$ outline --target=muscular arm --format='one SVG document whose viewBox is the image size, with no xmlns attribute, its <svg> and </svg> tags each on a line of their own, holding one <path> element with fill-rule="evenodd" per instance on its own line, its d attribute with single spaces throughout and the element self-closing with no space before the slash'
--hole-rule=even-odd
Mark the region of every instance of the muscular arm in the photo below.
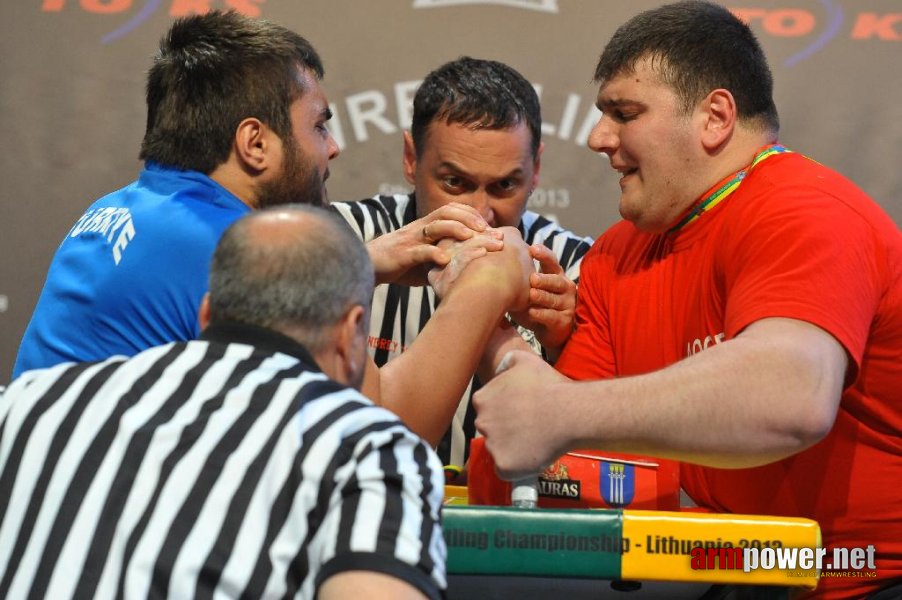
<svg viewBox="0 0 902 600">
<path fill-rule="evenodd" d="M 492 335 L 484 348 L 477 372 L 480 382 L 485 383 L 491 380 L 496 374 L 500 363 L 509 352 L 516 350 L 533 352 L 533 350 L 520 335 L 515 327 L 503 319 L 493 331 Z"/>
<path fill-rule="evenodd" d="M 476 394 L 477 427 L 487 438 L 487 444 L 501 471 L 510 476 L 538 470 L 568 449 L 586 447 L 657 456 L 724 468 L 743 468 L 769 463 L 797 453 L 822 439 L 831 430 L 840 399 L 847 363 L 845 350 L 832 336 L 816 326 L 794 319 L 770 318 L 753 323 L 737 337 L 651 374 L 591 382 L 572 382 L 544 365 L 541 360 L 526 353 L 516 354 L 509 369 Z"/>
<path fill-rule="evenodd" d="M 371 392 L 377 384 L 378 403 L 398 414 L 411 429 L 433 445 L 437 444 L 450 424 L 460 399 L 477 367 L 484 348 L 506 310 L 524 306 L 528 300 L 529 278 L 532 266 L 527 247 L 515 229 L 505 228 L 505 238 L 502 250 L 488 253 L 471 261 L 462 271 L 414 342 L 404 353 L 378 370 L 378 384 L 365 380 L 364 392 Z"/>
</svg>

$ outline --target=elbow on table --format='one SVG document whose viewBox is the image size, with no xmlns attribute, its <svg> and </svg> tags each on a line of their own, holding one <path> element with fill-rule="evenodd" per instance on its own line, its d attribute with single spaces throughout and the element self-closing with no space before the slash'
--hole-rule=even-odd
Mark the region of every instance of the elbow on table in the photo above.
<svg viewBox="0 0 902 600">
<path fill-rule="evenodd" d="M 822 441 L 832 430 L 835 422 L 838 404 L 838 400 L 821 394 L 800 403 L 800 408 L 793 417 L 788 418 L 782 427 L 785 435 L 791 440 L 790 444 L 796 448 L 793 453 L 802 451 Z"/>
</svg>

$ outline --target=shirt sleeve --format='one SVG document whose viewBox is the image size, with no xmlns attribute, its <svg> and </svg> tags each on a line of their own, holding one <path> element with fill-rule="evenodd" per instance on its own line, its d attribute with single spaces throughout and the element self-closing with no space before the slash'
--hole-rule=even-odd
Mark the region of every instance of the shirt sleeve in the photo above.
<svg viewBox="0 0 902 600">
<path fill-rule="evenodd" d="M 344 219 L 360 239 L 366 243 L 386 233 L 392 232 L 403 226 L 404 214 L 410 201 L 409 197 L 401 195 L 389 196 L 378 196 L 360 201 L 344 201 L 331 203 L 330 208 Z"/>
<path fill-rule="evenodd" d="M 552 221 L 536 213 L 528 211 L 523 214 L 521 222 L 521 232 L 527 244 L 543 244 L 554 253 L 568 278 L 575 282 L 579 281 L 581 262 L 591 247 L 593 242 L 591 237 L 581 237 L 572 232 L 561 227 Z"/>
<path fill-rule="evenodd" d="M 445 572 L 446 552 L 440 521 L 444 484 L 440 462 L 432 450 L 392 416 L 391 421 L 383 420 L 368 426 L 349 440 L 353 447 L 352 456 L 346 467 L 338 472 L 337 492 L 327 515 L 323 529 L 334 532 L 334 554 L 323 566 L 317 579 L 317 587 L 329 577 L 343 571 L 360 570 L 377 572 L 400 579 L 416 587 L 429 598 L 441 598 L 447 585 Z M 371 408 L 367 412 L 378 411 L 384 413 L 383 409 Z"/>
<path fill-rule="evenodd" d="M 869 331 L 881 294 L 880 281 L 885 277 L 886 252 L 869 223 L 848 203 L 824 191 L 801 185 L 793 186 L 784 184 L 764 191 L 784 197 L 781 202 L 769 202 L 766 209 L 745 212 L 733 232 L 725 231 L 723 251 L 719 254 L 720 268 L 728 295 L 725 324 L 727 338 L 734 337 L 750 324 L 763 318 L 778 317 L 799 319 L 816 325 L 834 336 L 845 348 L 852 362 L 849 375 L 850 382 L 860 366 Z"/>
</svg>

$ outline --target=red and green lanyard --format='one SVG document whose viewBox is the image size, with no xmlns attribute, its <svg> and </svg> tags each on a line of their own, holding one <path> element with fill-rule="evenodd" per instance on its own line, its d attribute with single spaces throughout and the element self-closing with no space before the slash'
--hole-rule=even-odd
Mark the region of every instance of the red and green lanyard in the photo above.
<svg viewBox="0 0 902 600">
<path fill-rule="evenodd" d="M 779 144 L 772 144 L 765 147 L 758 153 L 750 164 L 720 181 L 705 195 L 687 215 L 668 231 L 668 233 L 676 232 L 697 219 L 705 212 L 710 210 L 724 200 L 737 189 L 749 171 L 762 161 L 776 154 L 793 152 Z"/>
</svg>

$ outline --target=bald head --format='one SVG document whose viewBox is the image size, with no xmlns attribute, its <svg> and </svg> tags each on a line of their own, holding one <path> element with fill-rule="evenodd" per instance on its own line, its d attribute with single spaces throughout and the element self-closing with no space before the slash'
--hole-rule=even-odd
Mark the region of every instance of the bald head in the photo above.
<svg viewBox="0 0 902 600">
<path fill-rule="evenodd" d="M 341 232 L 329 231 L 331 235 L 319 233 L 323 228 L 334 229 L 335 223 L 331 216 L 307 210 L 302 205 L 285 209 L 260 211 L 252 214 L 235 224 L 235 235 L 245 237 L 247 246 L 257 249 L 261 253 L 269 252 L 277 256 L 290 252 L 314 237 L 324 238 L 327 244 L 330 237 L 341 235 Z M 266 265 L 255 265 L 262 268 Z"/>
<path fill-rule="evenodd" d="M 253 212 L 233 224 L 223 235 L 214 254 L 210 275 L 209 297 L 211 322 L 231 321 L 266 327 L 298 339 L 313 353 L 319 352 L 326 341 L 324 334 L 354 306 L 369 307 L 374 283 L 373 270 L 364 246 L 343 221 L 328 211 L 310 206 L 290 205 Z"/>
</svg>

